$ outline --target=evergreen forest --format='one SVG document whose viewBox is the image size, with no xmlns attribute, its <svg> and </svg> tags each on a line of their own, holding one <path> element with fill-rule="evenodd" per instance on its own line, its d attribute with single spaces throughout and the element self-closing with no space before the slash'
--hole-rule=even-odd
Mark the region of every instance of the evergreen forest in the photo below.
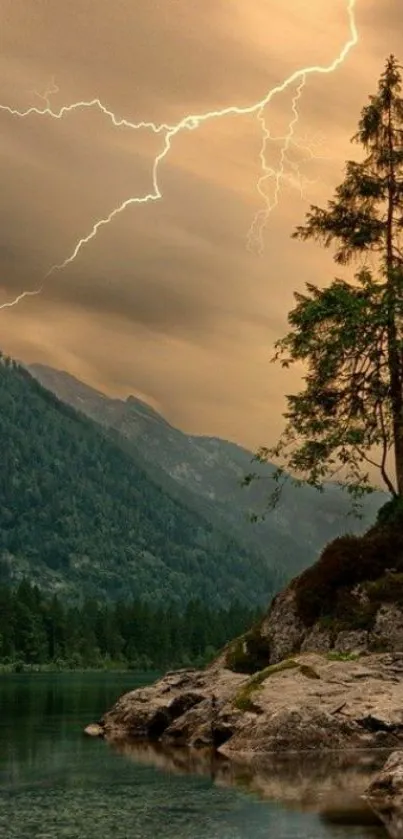
<svg viewBox="0 0 403 839">
<path fill-rule="evenodd" d="M 146 602 L 131 600 L 112 603 L 86 599 L 79 605 L 66 604 L 55 595 L 46 597 L 38 587 L 23 580 L 16 588 L 0 586 L 0 669 L 18 671 L 47 668 L 53 669 L 112 668 L 148 670 L 204 664 L 212 658 L 218 650 L 233 638 L 244 632 L 258 616 L 257 611 L 234 602 L 231 607 L 213 610 L 197 599 L 192 600 L 181 610 L 168 606 L 153 606 Z"/>
</svg>

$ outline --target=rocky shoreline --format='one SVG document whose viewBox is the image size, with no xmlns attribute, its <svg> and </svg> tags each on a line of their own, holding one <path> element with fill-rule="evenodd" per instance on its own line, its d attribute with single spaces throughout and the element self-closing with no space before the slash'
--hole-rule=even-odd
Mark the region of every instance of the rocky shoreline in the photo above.
<svg viewBox="0 0 403 839">
<path fill-rule="evenodd" d="M 275 597 L 266 615 L 243 636 L 230 642 L 211 665 L 203 670 L 188 669 L 170 672 L 153 685 L 127 693 L 96 723 L 88 727 L 86 733 L 102 737 L 114 744 L 148 744 L 149 748 L 195 754 L 196 750 L 250 766 L 260 761 L 298 753 L 297 765 L 306 754 L 318 761 L 331 753 L 340 756 L 357 755 L 382 756 L 381 762 L 373 765 L 362 786 L 362 772 L 356 792 L 362 805 L 386 826 L 393 839 L 403 838 L 403 532 L 400 520 L 388 525 L 377 524 L 362 537 L 344 536 L 329 544 L 316 562 Z M 276 786 L 281 799 L 281 784 Z"/>
<path fill-rule="evenodd" d="M 298 765 L 302 758 L 326 759 L 329 754 L 342 755 L 355 766 L 359 756 L 371 766 L 371 771 L 357 772 L 362 784 L 356 784 L 353 806 L 363 817 L 371 811 L 385 824 L 392 837 L 403 837 L 403 758 L 403 718 L 403 653 L 393 652 L 338 659 L 329 654 L 306 653 L 292 657 L 252 675 L 233 673 L 218 661 L 204 671 L 182 670 L 170 672 L 152 685 L 124 694 L 99 722 L 88 726 L 87 733 L 105 738 L 117 748 L 141 751 L 160 749 L 160 754 L 194 755 L 196 749 L 200 756 L 212 753 L 252 769 L 253 765 L 298 752 Z M 281 798 L 282 775 L 274 785 Z M 393 755 L 382 770 L 382 765 L 393 750 Z M 333 793 L 329 792 L 329 811 Z M 344 794 L 351 794 L 351 784 Z"/>
<path fill-rule="evenodd" d="M 386 653 L 341 660 L 324 655 L 314 653 L 295 656 L 252 675 L 240 674 L 215 665 L 203 671 L 182 670 L 169 673 L 152 685 L 125 694 L 89 732 L 114 740 L 121 738 L 156 741 L 164 744 L 193 748 L 212 747 L 221 754 L 233 756 L 293 751 L 325 751 L 343 749 L 403 749 L 403 653 Z"/>
</svg>

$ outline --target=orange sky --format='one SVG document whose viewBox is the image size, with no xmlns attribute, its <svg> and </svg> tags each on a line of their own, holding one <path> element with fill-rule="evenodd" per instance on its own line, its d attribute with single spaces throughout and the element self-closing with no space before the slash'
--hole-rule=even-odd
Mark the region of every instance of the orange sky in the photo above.
<svg viewBox="0 0 403 839">
<path fill-rule="evenodd" d="M 314 245 L 289 240 L 293 228 L 302 222 L 310 203 L 324 204 L 341 178 L 345 158 L 358 152 L 348 143 L 369 93 L 374 92 L 387 54 L 400 52 L 403 15 L 401 0 L 356 0 L 359 44 L 333 76 L 310 76 L 302 96 L 296 138 L 300 145 L 314 139 L 319 159 L 309 161 L 309 153 L 293 148 L 290 157 L 308 181 L 302 199 L 294 177 L 283 182 L 280 200 L 267 225 L 262 256 L 246 250 L 246 237 L 255 213 L 263 206 L 256 189 L 261 139 L 257 117 L 223 117 L 176 136 L 159 172 L 163 201 L 128 208 L 81 250 L 75 262 L 51 276 L 41 296 L 27 298 L 14 308 L 0 311 L 2 350 L 26 362 L 39 361 L 65 370 L 112 395 L 139 394 L 184 431 L 222 436 L 252 447 L 273 443 L 282 426 L 283 395 L 298 386 L 298 371 L 287 373 L 269 363 L 275 339 L 284 333 L 293 292 L 307 280 L 324 284 L 337 273 L 330 255 Z M 134 121 L 177 122 L 189 113 L 202 113 L 234 104 L 245 106 L 261 100 L 271 88 L 303 65 L 332 63 L 349 35 L 346 0 L 128 0 L 69 0 L 3 0 L 0 16 L 0 104 L 20 109 L 44 105 L 32 90 L 44 91 L 53 76 L 60 91 L 52 97 L 52 107 L 98 98 L 119 116 Z M 2 162 L 0 265 L 0 304 L 24 290 L 36 288 L 51 265 L 62 262 L 97 221 L 126 199 L 150 191 L 152 159 L 163 148 L 163 137 L 113 126 L 98 110 L 77 111 L 58 121 L 41 115 L 22 119 L 0 110 Z M 266 108 L 266 122 L 275 134 L 284 134 L 291 117 L 295 85 Z M 279 144 L 268 148 L 268 165 L 279 165 Z"/>
</svg>

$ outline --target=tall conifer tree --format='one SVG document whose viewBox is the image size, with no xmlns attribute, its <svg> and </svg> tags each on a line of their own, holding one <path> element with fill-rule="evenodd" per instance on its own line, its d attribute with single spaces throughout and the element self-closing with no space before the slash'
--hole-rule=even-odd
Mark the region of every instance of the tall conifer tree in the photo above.
<svg viewBox="0 0 403 839">
<path fill-rule="evenodd" d="M 276 345 L 276 356 L 284 367 L 302 361 L 306 368 L 303 391 L 289 397 L 285 430 L 276 447 L 259 449 L 258 458 L 263 460 L 279 456 L 284 460 L 275 477 L 282 478 L 285 467 L 299 479 L 318 487 L 337 475 L 355 497 L 371 490 L 370 465 L 378 467 L 384 483 L 393 496 L 403 497 L 403 118 L 402 71 L 395 57 L 391 56 L 380 79 L 377 92 L 363 109 L 357 132 L 352 140 L 364 149 L 363 161 L 347 161 L 344 180 L 325 209 L 311 205 L 305 225 L 297 228 L 293 238 L 318 240 L 325 248 L 335 244 L 335 262 L 344 266 L 358 259 L 359 265 L 353 282 L 337 279 L 324 289 L 308 283 L 305 294 L 295 293 L 296 304 L 288 318 L 291 329 Z"/>
</svg>

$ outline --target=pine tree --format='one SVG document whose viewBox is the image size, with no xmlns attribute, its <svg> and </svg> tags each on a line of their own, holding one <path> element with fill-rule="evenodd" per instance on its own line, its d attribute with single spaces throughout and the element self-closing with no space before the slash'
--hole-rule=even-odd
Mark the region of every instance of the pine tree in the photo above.
<svg viewBox="0 0 403 839">
<path fill-rule="evenodd" d="M 295 293 L 296 305 L 287 318 L 292 330 L 277 342 L 275 360 L 280 360 L 284 367 L 302 361 L 306 369 L 303 391 L 287 397 L 286 428 L 276 447 L 259 449 L 258 460 L 283 457 L 283 464 L 275 474 L 281 485 L 285 467 L 300 481 L 321 488 L 326 480 L 340 476 L 340 481 L 356 499 L 373 489 L 368 465 L 378 467 L 384 483 L 392 496 L 401 498 L 403 494 L 403 123 L 402 71 L 395 57 L 390 56 L 376 91 L 362 111 L 357 132 L 351 141 L 360 144 L 364 153 L 363 161 L 347 161 L 344 180 L 325 209 L 311 205 L 305 225 L 297 228 L 293 236 L 302 240 L 315 239 L 326 247 L 336 244 L 334 261 L 342 266 L 358 260 L 359 266 L 352 283 L 337 278 L 324 290 L 308 283 L 306 294 Z M 279 486 L 272 499 L 274 503 L 279 493 Z"/>
</svg>

